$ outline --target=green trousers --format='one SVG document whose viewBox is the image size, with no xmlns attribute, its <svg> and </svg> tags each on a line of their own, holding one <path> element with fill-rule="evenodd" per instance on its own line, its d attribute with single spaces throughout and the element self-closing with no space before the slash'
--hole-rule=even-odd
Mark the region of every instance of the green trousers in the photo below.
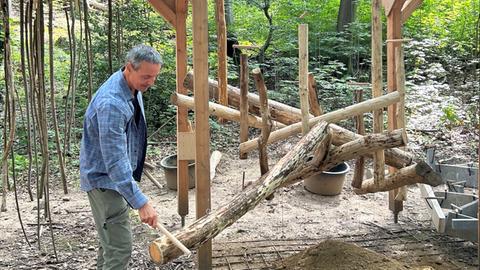
<svg viewBox="0 0 480 270">
<path fill-rule="evenodd" d="M 99 245 L 97 261 L 97 270 L 112 270 L 127 269 L 128 263 L 130 259 L 132 251 L 132 235 L 129 217 L 129 206 L 123 197 L 115 191 L 106 189 L 95 189 L 88 192 L 88 195 L 99 238 Z"/>
</svg>

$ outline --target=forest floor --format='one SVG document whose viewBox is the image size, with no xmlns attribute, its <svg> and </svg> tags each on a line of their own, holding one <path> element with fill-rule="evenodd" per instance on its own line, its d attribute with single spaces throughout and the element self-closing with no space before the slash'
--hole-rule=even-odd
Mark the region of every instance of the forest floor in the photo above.
<svg viewBox="0 0 480 270">
<path fill-rule="evenodd" d="M 215 269 L 452 269 L 478 269 L 477 244 L 443 235 L 435 231 L 425 202 L 421 197 L 418 186 L 408 187 L 408 198 L 396 224 L 388 207 L 388 193 L 356 195 L 350 185 L 352 175 L 350 171 L 340 196 L 322 196 L 310 193 L 300 183 L 277 190 L 273 200 L 264 200 L 260 204 L 218 235 L 213 241 L 213 265 Z M 29 202 L 27 193 L 23 187 L 19 189 L 20 213 L 30 244 L 25 241 L 15 209 L 14 193 L 10 192 L 7 198 L 9 211 L 0 213 L 0 269 L 95 269 L 97 240 L 87 196 L 79 190 L 78 169 L 72 167 L 69 171 L 69 195 L 63 194 L 58 174 L 51 177 L 52 188 L 50 202 L 57 258 L 55 256 L 48 226 L 42 226 L 40 249 L 37 237 L 37 202 Z M 440 91 L 445 85 L 426 84 L 412 87 L 407 95 L 409 150 L 418 158 L 423 158 L 425 145 L 436 145 L 438 161 L 452 164 L 477 163 L 478 129 L 467 129 L 462 126 L 445 128 L 441 113 L 447 103 L 454 106 L 460 113 L 465 106 L 456 91 Z M 238 158 L 238 124 L 228 123 L 212 131 L 212 147 L 223 153 L 216 175 L 211 184 L 212 211 L 224 204 L 241 191 L 243 174 L 247 180 L 256 180 L 260 174 L 257 152 L 251 153 L 245 161 Z M 167 189 L 163 172 L 159 165 L 162 158 L 175 152 L 175 138 L 164 138 L 149 149 L 148 161 L 158 167 L 151 171 L 163 186 L 160 190 L 144 177 L 140 185 L 157 209 L 162 224 L 171 232 L 181 228 L 180 218 L 177 213 L 177 192 Z M 136 211 L 131 211 L 131 217 L 133 226 L 134 246 L 130 269 L 196 269 L 196 259 L 181 257 L 163 266 L 156 266 L 149 260 L 148 245 L 160 234 L 139 222 Z M 269 147 L 269 162 L 272 166 L 292 148 L 300 137 L 295 137 Z M 187 225 L 194 221 L 195 211 L 195 192 L 193 188 L 189 193 L 190 214 L 186 218 Z M 293 268 L 292 260 L 296 262 L 310 262 L 310 268 Z M 313 253 L 330 258 L 307 261 Z M 287 257 L 298 252 L 306 256 L 294 259 Z M 316 247 L 310 251 L 303 251 L 310 247 Z"/>
</svg>

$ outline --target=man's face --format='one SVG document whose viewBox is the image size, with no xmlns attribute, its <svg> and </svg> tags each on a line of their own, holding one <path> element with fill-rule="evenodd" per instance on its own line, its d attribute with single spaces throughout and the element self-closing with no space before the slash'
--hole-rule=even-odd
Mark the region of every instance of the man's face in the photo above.
<svg viewBox="0 0 480 270">
<path fill-rule="evenodd" d="M 144 92 L 150 87 L 154 84 L 155 80 L 159 73 L 161 68 L 161 64 L 155 64 L 144 61 L 142 61 L 136 71 L 131 63 L 127 63 L 126 67 L 128 70 L 130 75 L 129 78 L 129 85 L 135 89 L 139 91 Z"/>
</svg>

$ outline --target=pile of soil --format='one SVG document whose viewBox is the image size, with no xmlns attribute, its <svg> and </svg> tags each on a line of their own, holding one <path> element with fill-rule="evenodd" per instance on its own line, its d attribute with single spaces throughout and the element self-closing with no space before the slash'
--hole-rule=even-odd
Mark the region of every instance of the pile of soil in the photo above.
<svg viewBox="0 0 480 270">
<path fill-rule="evenodd" d="M 287 269 L 292 270 L 297 269 L 305 270 L 314 269 L 318 270 L 325 269 L 336 269 L 340 270 L 344 269 L 353 270 L 372 270 L 383 269 L 396 270 L 411 269 L 409 266 L 398 261 L 387 257 L 381 254 L 358 246 L 354 244 L 331 240 L 326 240 L 315 246 L 289 257 L 276 265 L 274 269 L 278 270 L 283 269 Z"/>
</svg>

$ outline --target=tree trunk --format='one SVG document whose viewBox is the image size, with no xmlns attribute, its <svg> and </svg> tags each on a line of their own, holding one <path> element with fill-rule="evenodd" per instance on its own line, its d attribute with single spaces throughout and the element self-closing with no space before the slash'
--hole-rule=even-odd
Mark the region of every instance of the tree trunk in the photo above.
<svg viewBox="0 0 480 270">
<path fill-rule="evenodd" d="M 337 32 L 339 32 L 344 31 L 347 26 L 355 20 L 356 10 L 356 0 L 341 0 L 337 18 Z"/>
<path fill-rule="evenodd" d="M 261 177 L 254 183 L 233 198 L 231 202 L 197 220 L 193 223 L 177 232 L 174 236 L 187 247 L 191 249 L 195 249 L 205 242 L 211 239 L 232 224 L 264 199 L 271 194 L 287 180 L 289 175 L 294 172 L 305 163 L 306 160 L 313 151 L 317 152 L 317 156 L 323 156 L 328 151 L 329 137 L 327 130 L 327 123 L 321 122 L 312 129 L 307 135 L 302 138 L 292 150 L 288 153 L 267 173 Z M 165 263 L 177 257 L 182 254 L 181 250 L 174 245 L 167 237 L 161 237 L 152 242 L 149 249 L 152 260 L 157 263 Z M 327 139 L 328 144 L 321 144 Z M 319 144 L 324 147 L 318 147 Z"/>
<path fill-rule="evenodd" d="M 360 194 L 388 191 L 402 187 L 408 185 L 419 183 L 427 184 L 433 186 L 437 186 L 444 183 L 440 175 L 433 170 L 427 163 L 422 161 L 412 165 L 401 169 L 393 173 L 387 175 L 383 182 L 376 184 L 373 179 L 369 179 L 364 181 L 360 189 L 354 189 L 355 193 Z"/>
<path fill-rule="evenodd" d="M 274 120 L 288 125 L 302 121 L 301 120 L 301 110 L 284 104 L 273 100 L 268 100 L 270 108 L 270 113 L 273 121 Z M 229 98 L 228 99 L 229 105 L 234 107 L 239 108 L 240 100 L 240 89 L 232 86 L 228 85 L 227 89 Z M 250 92 L 248 95 L 249 111 L 257 115 L 260 115 L 260 103 L 259 96 Z M 218 82 L 214 80 L 209 79 L 209 88 L 210 98 L 218 97 Z M 193 73 L 189 72 L 186 77 L 184 81 L 184 86 L 188 89 L 193 91 Z"/>
</svg>

